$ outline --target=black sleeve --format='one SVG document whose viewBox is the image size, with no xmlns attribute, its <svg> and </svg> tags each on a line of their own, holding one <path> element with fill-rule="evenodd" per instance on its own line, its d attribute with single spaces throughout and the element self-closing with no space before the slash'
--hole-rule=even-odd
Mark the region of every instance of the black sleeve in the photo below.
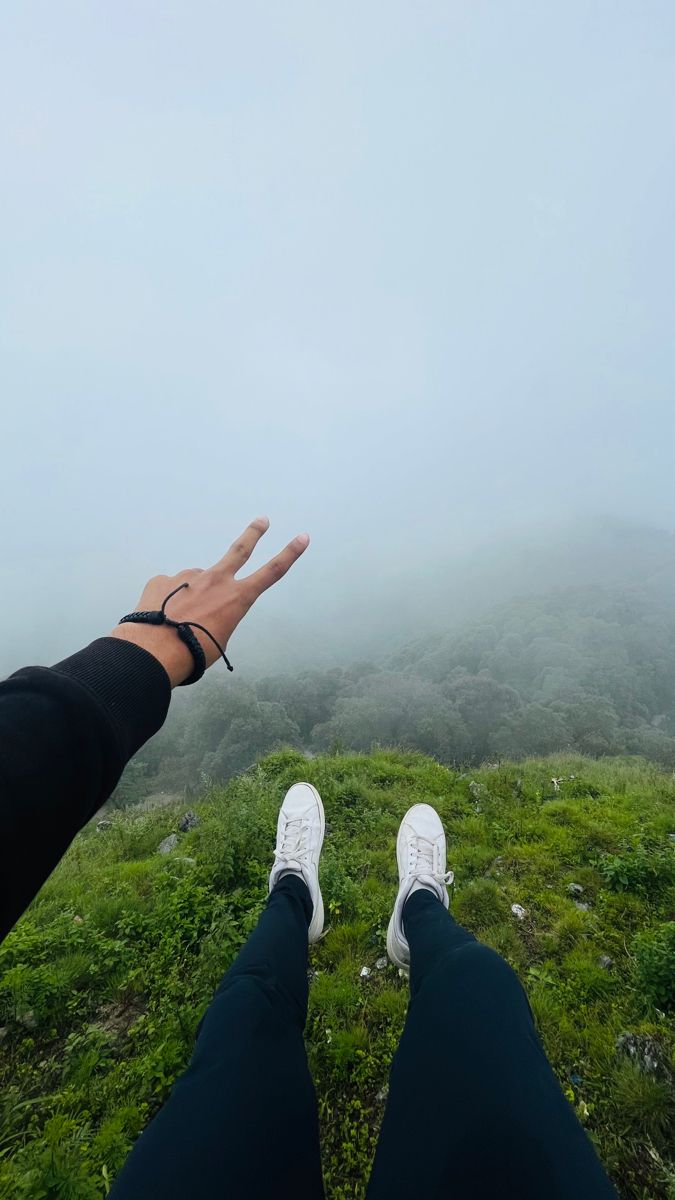
<svg viewBox="0 0 675 1200">
<path fill-rule="evenodd" d="M 130 757 L 163 725 L 172 692 L 167 674 L 156 658 L 136 644 L 107 636 L 52 667 L 25 667 L 0 683 L 0 940 L 8 932 L 65 852 L 77 832 L 109 796 Z"/>
</svg>

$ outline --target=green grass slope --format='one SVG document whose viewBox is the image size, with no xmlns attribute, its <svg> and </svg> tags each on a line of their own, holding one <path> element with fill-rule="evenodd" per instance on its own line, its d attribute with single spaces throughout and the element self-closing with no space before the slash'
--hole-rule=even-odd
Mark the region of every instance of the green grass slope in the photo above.
<svg viewBox="0 0 675 1200">
<path fill-rule="evenodd" d="M 384 1106 L 389 1065 L 406 1015 L 407 984 L 391 966 L 376 965 L 385 953 L 386 928 L 396 888 L 395 837 L 400 818 L 412 803 L 427 799 L 439 809 L 448 832 L 449 862 L 457 874 L 453 910 L 457 918 L 506 957 L 526 984 L 542 1037 L 561 1084 L 598 1147 L 623 1199 L 662 1200 L 675 1196 L 675 1169 L 667 1151 L 673 1112 L 673 1028 L 675 953 L 673 847 L 675 784 L 673 777 L 639 761 L 557 758 L 483 768 L 468 775 L 455 773 L 420 755 L 389 752 L 312 759 L 285 750 L 223 788 L 208 788 L 194 808 L 200 821 L 167 856 L 156 853 L 160 840 L 176 829 L 185 806 L 112 814 L 106 830 L 86 829 L 0 951 L 0 1198 L 88 1200 L 104 1196 L 135 1138 L 162 1102 L 190 1055 L 196 1025 L 218 980 L 253 925 L 264 903 L 278 806 L 287 786 L 299 777 L 313 781 L 323 794 L 329 826 L 321 865 L 328 931 L 313 952 L 307 1043 L 319 1098 L 327 1194 L 335 1200 L 362 1196 Z M 515 902 L 527 910 L 521 921 L 510 910 Z"/>
</svg>

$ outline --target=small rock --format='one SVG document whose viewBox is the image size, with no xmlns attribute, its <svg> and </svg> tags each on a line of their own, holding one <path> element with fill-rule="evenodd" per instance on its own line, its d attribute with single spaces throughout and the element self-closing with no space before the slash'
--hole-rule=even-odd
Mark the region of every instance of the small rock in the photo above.
<svg viewBox="0 0 675 1200">
<path fill-rule="evenodd" d="M 585 912 L 589 911 L 589 907 L 590 907 L 588 903 L 582 902 L 575 900 L 573 902 L 576 908 L 581 912 Z"/>
<path fill-rule="evenodd" d="M 388 964 L 388 960 L 387 956 L 382 956 L 376 960 L 375 966 L 378 971 L 384 970 Z"/>
<path fill-rule="evenodd" d="M 577 883 L 570 883 L 567 888 L 568 894 L 574 897 L 580 897 L 584 892 L 584 887 Z"/>
<path fill-rule="evenodd" d="M 161 841 L 157 849 L 157 853 L 164 855 L 168 854 L 175 848 L 178 843 L 178 834 L 172 833 Z"/>
<path fill-rule="evenodd" d="M 388 1097 L 389 1091 L 389 1086 L 385 1085 L 382 1089 L 379 1090 L 375 1097 L 375 1101 L 380 1104 L 385 1103 Z"/>
<path fill-rule="evenodd" d="M 103 819 L 98 821 L 96 827 L 96 832 L 101 833 L 111 828 L 113 823 L 109 820 Z"/>
<path fill-rule="evenodd" d="M 371 975 L 371 969 L 367 966 L 363 966 L 360 971 L 360 977 L 365 979 Z"/>
<path fill-rule="evenodd" d="M 639 1069 L 648 1074 L 667 1074 L 662 1048 L 656 1040 L 650 1034 L 640 1034 L 625 1032 L 618 1036 L 615 1045 L 618 1054 L 628 1057 Z"/>
<path fill-rule="evenodd" d="M 199 819 L 195 813 L 191 811 L 187 811 L 180 819 L 178 827 L 180 832 L 185 833 L 195 828 L 200 824 Z"/>
<path fill-rule="evenodd" d="M 33 1030 L 37 1027 L 37 1020 L 33 1011 L 34 1010 L 29 1010 L 17 1018 L 18 1022 L 26 1028 L 26 1029 Z"/>
<path fill-rule="evenodd" d="M 613 959 L 608 955 L 603 954 L 598 957 L 597 962 L 598 966 L 607 971 L 613 964 Z"/>
<path fill-rule="evenodd" d="M 511 906 L 511 912 L 516 916 L 518 920 L 523 920 L 526 915 L 526 909 L 521 905 L 516 903 Z"/>
<path fill-rule="evenodd" d="M 84 923 L 84 919 L 79 915 L 75 915 L 73 918 L 73 923 L 77 925 L 81 925 Z"/>
<path fill-rule="evenodd" d="M 409 977 L 409 971 L 402 967 L 398 967 L 398 974 L 399 978 L 406 979 Z"/>
</svg>

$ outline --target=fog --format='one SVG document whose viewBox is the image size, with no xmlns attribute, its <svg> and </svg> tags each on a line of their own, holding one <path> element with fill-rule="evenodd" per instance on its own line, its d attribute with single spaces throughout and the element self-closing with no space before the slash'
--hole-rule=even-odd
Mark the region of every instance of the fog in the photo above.
<svg viewBox="0 0 675 1200">
<path fill-rule="evenodd" d="M 5 5 L 0 55 L 2 256 L 0 318 L 3 545 L 0 572 L 3 672 L 29 661 L 50 662 L 110 628 L 135 602 L 148 575 L 213 562 L 251 517 L 270 514 L 265 553 L 307 528 L 313 544 L 286 582 L 266 596 L 230 645 L 239 670 L 352 659 L 380 641 L 467 614 L 494 597 L 576 579 L 652 575 L 671 551 L 648 531 L 673 529 L 675 242 L 673 237 L 675 8 L 667 2 L 349 4 L 72 3 L 25 3 Z"/>
</svg>

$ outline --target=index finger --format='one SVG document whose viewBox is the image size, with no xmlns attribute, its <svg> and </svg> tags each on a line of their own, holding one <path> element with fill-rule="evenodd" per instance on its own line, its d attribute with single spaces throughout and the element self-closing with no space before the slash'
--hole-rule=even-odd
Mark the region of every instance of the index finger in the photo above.
<svg viewBox="0 0 675 1200">
<path fill-rule="evenodd" d="M 297 536 L 277 555 L 255 572 L 242 581 L 253 594 L 254 599 L 284 576 L 297 559 L 303 554 L 309 543 L 309 536 L 306 532 Z"/>
</svg>

